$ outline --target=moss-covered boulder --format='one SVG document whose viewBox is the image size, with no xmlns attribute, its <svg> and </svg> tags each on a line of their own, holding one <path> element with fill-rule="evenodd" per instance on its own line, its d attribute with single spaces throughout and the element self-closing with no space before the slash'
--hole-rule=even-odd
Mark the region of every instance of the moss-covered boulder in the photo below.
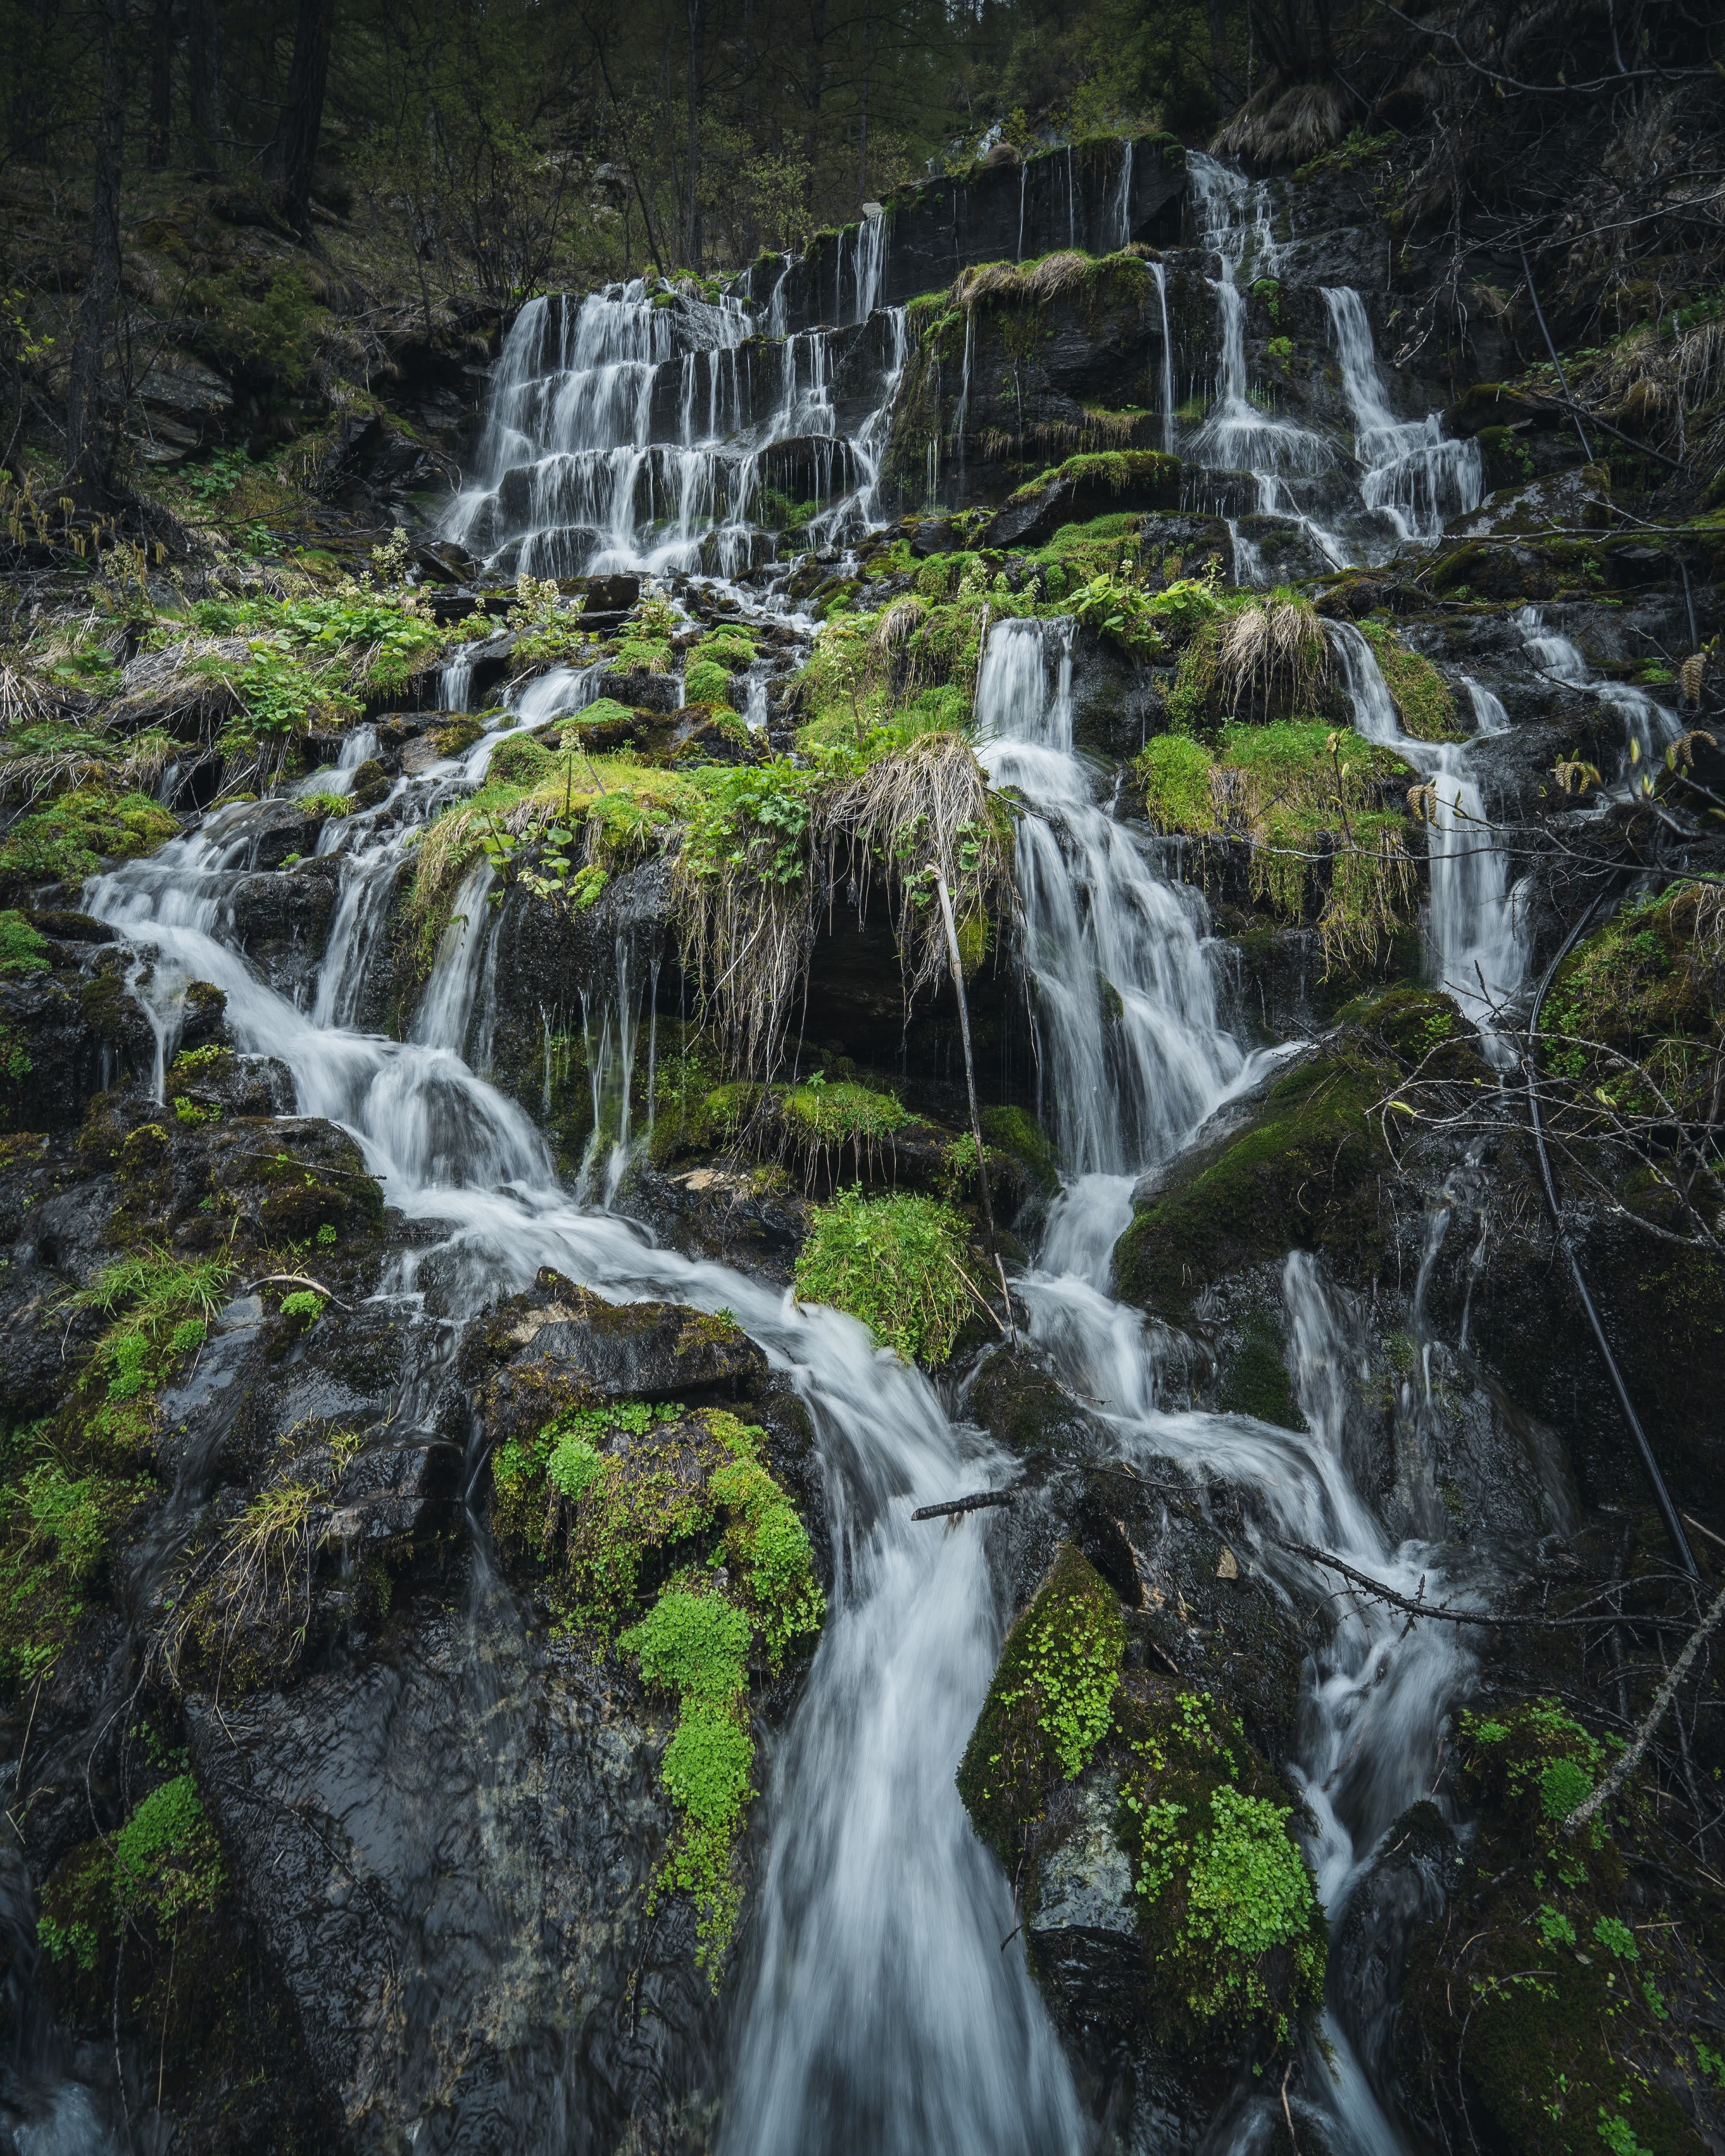
<svg viewBox="0 0 1725 2156">
<path fill-rule="evenodd" d="M 974 1827 L 1009 1871 L 1014 1871 L 1055 1786 L 1081 1773 L 1109 1727 L 1125 1639 L 1118 1596 L 1074 1545 L 1063 1548 L 1041 1588 L 1009 1632 L 988 1694 L 959 1768 L 958 1788 Z"/>
<path fill-rule="evenodd" d="M 1373 1277 L 1384 1245 L 1377 1183 L 1391 1163 L 1372 1112 L 1394 1081 L 1397 1067 L 1355 1034 L 1304 1058 L 1272 1082 L 1244 1129 L 1183 1158 L 1167 1183 L 1138 1211 L 1114 1250 L 1117 1295 L 1162 1317 L 1183 1317 L 1206 1283 L 1298 1248 L 1326 1254 L 1341 1276 L 1358 1282 Z"/>
<path fill-rule="evenodd" d="M 1724 2073 L 1709 1952 L 1717 1925 L 1711 1885 L 1659 1830 L 1653 1806 L 1630 1786 L 1588 1827 L 1569 1834 L 1563 1823 L 1607 1768 L 1609 1751 L 1555 1697 L 1538 1697 L 1462 1716 L 1458 1793 L 1474 1825 L 1466 1876 L 1478 1883 L 1460 1916 L 1429 1924 L 1412 1945 L 1398 2039 L 1399 2070 L 1428 2129 L 1490 2133 L 1491 2144 L 1543 2156 L 1604 2148 L 1619 2156 L 1699 2156 L 1725 2126 Z"/>
</svg>

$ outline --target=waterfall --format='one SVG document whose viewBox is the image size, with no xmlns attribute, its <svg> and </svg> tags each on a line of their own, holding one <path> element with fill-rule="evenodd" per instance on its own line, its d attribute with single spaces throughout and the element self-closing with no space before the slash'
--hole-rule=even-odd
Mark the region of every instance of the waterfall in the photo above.
<svg viewBox="0 0 1725 2156">
<path fill-rule="evenodd" d="M 1482 1052 L 1498 1068 L 1515 1061 L 1514 1045 L 1502 1031 L 1502 1014 L 1522 986 L 1530 957 L 1531 926 L 1518 893 L 1509 891 L 1507 862 L 1468 766 L 1468 744 L 1420 742 L 1405 736 L 1376 657 L 1363 634 L 1352 623 L 1325 624 L 1357 730 L 1367 739 L 1390 748 L 1429 781 L 1434 805 L 1427 821 L 1430 891 L 1426 932 L 1435 978 L 1479 1029 Z M 1502 730 L 1507 717 L 1495 696 L 1469 684 L 1476 725 L 1486 736 Z"/>
<path fill-rule="evenodd" d="M 444 521 L 447 534 L 483 557 L 488 574 L 711 572 L 732 578 L 770 556 L 771 536 L 755 521 L 763 489 L 844 498 L 828 515 L 829 529 L 867 517 L 884 444 L 884 414 L 903 363 L 903 312 L 876 307 L 885 267 L 886 219 L 866 218 L 850 250 L 856 324 L 882 323 L 877 401 L 850 431 L 841 426 L 828 385 L 835 350 L 849 352 L 856 331 L 810 330 L 763 344 L 751 304 L 739 298 L 698 299 L 683 289 L 649 291 L 644 280 L 608 286 L 577 303 L 568 295 L 529 302 L 511 330 L 495 368 L 475 480 L 455 499 Z M 783 324 L 788 259 L 768 305 L 768 327 Z M 848 254 L 841 244 L 837 266 L 842 288 Z M 772 454 L 783 444 L 789 466 Z"/>
<path fill-rule="evenodd" d="M 1216 397 L 1191 449 L 1194 462 L 1253 476 L 1258 514 L 1284 517 L 1304 529 L 1326 562 L 1339 568 L 1349 557 L 1345 542 L 1312 515 L 1312 481 L 1333 470 L 1337 459 L 1332 444 L 1314 431 L 1264 410 L 1251 399 L 1245 347 L 1245 298 L 1237 280 L 1243 270 L 1272 277 L 1280 262 L 1280 249 L 1273 236 L 1271 198 L 1268 185 L 1251 182 L 1208 157 L 1194 151 L 1187 160 L 1204 242 L 1219 258 L 1222 275 L 1211 281 L 1217 304 L 1219 353 Z"/>
<path fill-rule="evenodd" d="M 1436 412 L 1419 421 L 1399 422 L 1385 403 L 1368 321 L 1359 292 L 1346 287 L 1323 289 L 1344 390 L 1355 424 L 1355 454 L 1363 469 L 1360 489 L 1366 507 L 1388 516 L 1398 540 L 1435 541 L 1448 518 L 1472 511 L 1481 499 L 1483 488 L 1481 454 L 1476 440 L 1446 440 Z"/>
<path fill-rule="evenodd" d="M 1246 1059 L 1217 1024 L 1214 988 L 1201 938 L 1208 921 L 1199 894 L 1156 873 L 1147 844 L 1094 803 L 1091 775 L 1074 752 L 1071 687 L 1072 621 L 1004 619 L 993 627 L 979 668 L 976 702 L 980 757 L 995 785 L 1016 787 L 1030 807 L 1018 820 L 1016 868 L 1024 920 L 1024 960 L 1034 988 L 1040 1042 L 1042 1105 L 1058 1146 L 1079 1175 L 1117 1174 L 1172 1152 L 1240 1076 Z"/>
<path fill-rule="evenodd" d="M 1117 198 L 1115 207 L 1116 236 L 1114 243 L 1117 248 L 1124 249 L 1132 239 L 1131 218 L 1132 192 L 1135 143 L 1129 135 L 1123 141 L 1122 167 Z"/>
<path fill-rule="evenodd" d="M 1582 653 L 1573 641 L 1548 626 L 1539 608 L 1527 605 L 1517 610 L 1513 619 L 1534 666 L 1560 686 L 1591 695 L 1616 714 L 1624 728 L 1625 747 L 1612 793 L 1625 797 L 1638 784 L 1648 784 L 1653 765 L 1682 731 L 1679 717 L 1637 685 L 1609 679 L 1595 680 Z"/>
<path fill-rule="evenodd" d="M 1161 384 L 1163 448 L 1165 453 L 1173 454 L 1176 444 L 1176 410 L 1173 389 L 1173 353 L 1168 311 L 1165 264 L 1160 259 L 1147 265 L 1157 290 L 1160 316 L 1161 336 Z"/>
</svg>

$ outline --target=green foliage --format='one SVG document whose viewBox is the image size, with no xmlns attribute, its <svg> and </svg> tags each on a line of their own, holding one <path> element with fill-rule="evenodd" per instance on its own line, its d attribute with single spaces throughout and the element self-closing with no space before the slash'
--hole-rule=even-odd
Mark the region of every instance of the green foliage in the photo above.
<svg viewBox="0 0 1725 2156">
<path fill-rule="evenodd" d="M 117 1908 L 128 1916 L 146 1916 L 159 1924 L 168 1924 L 191 1909 L 212 1912 L 225 1883 L 219 1846 L 190 1774 L 182 1774 L 160 1786 L 139 1804 L 116 1837 L 113 1856 L 115 1894 Z"/>
<path fill-rule="evenodd" d="M 321 308 L 299 270 L 280 265 L 266 255 L 261 263 L 193 279 L 185 288 L 185 305 L 196 321 L 195 344 L 202 357 L 255 385 L 294 393 L 304 387 L 316 353 Z"/>
<path fill-rule="evenodd" d="M 886 1138 L 913 1118 L 895 1096 L 849 1081 L 827 1082 L 819 1072 L 783 1095 L 783 1113 L 786 1124 L 824 1147 L 849 1143 L 863 1144 Z"/>
<path fill-rule="evenodd" d="M 904 1357 L 933 1368 L 946 1361 L 973 1302 L 959 1266 L 967 1237 L 959 1216 L 935 1199 L 912 1193 L 870 1198 L 859 1184 L 816 1210 L 796 1266 L 796 1292 L 804 1300 L 826 1303 L 859 1317 Z"/>
<path fill-rule="evenodd" d="M 957 1786 L 973 1825 L 1012 1873 L 1054 1788 L 1082 1771 L 1108 1729 L 1126 1637 L 1117 1597 L 1074 1545 L 1062 1548 L 1046 1580 L 1008 1635 L 989 1692 L 958 1768 Z"/>
<path fill-rule="evenodd" d="M 742 876 L 781 886 L 802 881 L 808 869 L 814 797 L 824 781 L 819 774 L 802 770 L 786 757 L 762 765 L 728 769 L 696 803 L 679 862 L 691 876 L 729 880 Z"/>
<path fill-rule="evenodd" d="M 92 1436 L 124 1445 L 138 1442 L 147 1425 L 148 1396 L 177 1360 L 201 1343 L 208 1322 L 219 1306 L 234 1266 L 225 1256 L 182 1259 L 163 1247 L 152 1245 L 105 1265 L 93 1283 L 67 1298 L 70 1307 L 93 1309 L 111 1320 L 99 1338 L 80 1382 L 84 1390 L 102 1389 L 110 1405 L 86 1419 L 84 1429 Z M 114 1413 L 115 1404 L 137 1403 L 126 1414 Z"/>
<path fill-rule="evenodd" d="M 985 1139 L 989 1147 L 1009 1155 L 1044 1189 L 1051 1193 L 1060 1180 L 1060 1159 L 1036 1120 L 1028 1111 L 1014 1106 L 998 1105 L 983 1108 L 981 1116 Z"/>
<path fill-rule="evenodd" d="M 0 977 L 49 970 L 50 962 L 41 954 L 48 948 L 47 939 L 33 928 L 20 912 L 9 909 L 0 911 Z"/>
<path fill-rule="evenodd" d="M 1373 649 L 1404 732 L 1414 738 L 1431 742 L 1465 739 L 1468 730 L 1456 721 L 1454 696 L 1447 680 L 1430 661 L 1404 644 L 1389 625 L 1367 620 L 1359 626 Z"/>
<path fill-rule="evenodd" d="M 659 1886 L 690 1892 L 696 1905 L 699 1959 L 717 1979 L 740 1906 L 733 1875 L 733 1846 L 752 1789 L 753 1749 L 745 1710 L 752 1652 L 776 1673 L 793 1642 L 818 1630 L 825 1612 L 809 1543 L 797 1512 L 762 1460 L 766 1433 L 719 1409 L 691 1417 L 680 1407 L 624 1402 L 567 1411 L 529 1441 L 505 1445 L 494 1460 L 493 1523 L 506 1546 L 534 1542 L 553 1559 L 561 1522 L 561 1564 L 552 1596 L 583 1625 L 608 1632 L 639 1604 L 649 1574 L 664 1581 L 644 1614 L 618 1632 L 619 1650 L 634 1659 L 645 1684 L 676 1696 L 680 1718 L 660 1765 L 662 1781 L 680 1815 Z M 717 1317 L 694 1322 L 734 1335 L 734 1322 Z"/>
<path fill-rule="evenodd" d="M 1127 1736 L 1136 1768 L 1122 1787 L 1116 1827 L 1133 1861 L 1148 1974 L 1152 2022 L 1160 2040 L 1194 2051 L 1260 2028 L 1286 2045 L 1321 2002 L 1328 1938 L 1311 1875 L 1291 1830 L 1291 1808 L 1241 1783 L 1266 1779 L 1238 1722 L 1220 1715 L 1209 1695 L 1180 1691 L 1169 1702 L 1127 1717 Z"/>
<path fill-rule="evenodd" d="M 49 1673 L 100 1577 L 115 1532 L 140 1493 L 137 1487 L 98 1471 L 78 1472 L 57 1456 L 40 1456 L 0 1489 L 0 1679 L 13 1687 L 33 1682 Z"/>
<path fill-rule="evenodd" d="M 1720 963 L 1717 892 L 1686 883 L 1661 896 L 1630 903 L 1579 944 L 1558 971 L 1542 1013 L 1541 1054 L 1547 1071 L 1571 1085 L 1576 1107 L 1585 1116 L 1596 1101 L 1599 1123 L 1608 1127 L 1617 1115 L 1707 1116 L 1725 1016 L 1725 971 Z"/>
<path fill-rule="evenodd" d="M 282 1298 L 280 1306 L 280 1315 L 316 1322 L 322 1315 L 325 1305 L 322 1296 L 309 1290 L 299 1290 Z"/>
<path fill-rule="evenodd" d="M 306 814 L 326 819 L 344 819 L 353 813 L 355 803 L 352 795 L 340 791 L 319 791 L 298 796 L 298 804 Z"/>
<path fill-rule="evenodd" d="M 1090 488 L 1104 487 L 1117 494 L 1128 488 L 1155 490 L 1178 487 L 1180 459 L 1160 451 L 1116 449 L 1075 454 L 1019 489 L 1009 499 L 1014 505 L 1033 501 L 1038 493 L 1058 481 Z"/>
<path fill-rule="evenodd" d="M 529 788 L 536 786 L 551 773 L 553 759 L 543 742 L 531 734 L 521 732 L 506 738 L 493 752 L 487 767 L 487 783 Z"/>
</svg>

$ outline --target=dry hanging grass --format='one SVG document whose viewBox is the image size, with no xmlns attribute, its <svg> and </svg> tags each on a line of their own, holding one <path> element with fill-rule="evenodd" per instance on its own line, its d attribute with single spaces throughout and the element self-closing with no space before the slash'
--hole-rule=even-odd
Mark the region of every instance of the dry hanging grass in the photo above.
<svg viewBox="0 0 1725 2156">
<path fill-rule="evenodd" d="M 1218 134 L 1210 146 L 1213 156 L 1263 164 L 1290 162 L 1297 166 L 1315 158 L 1340 142 L 1348 131 L 1352 101 L 1340 87 L 1327 84 L 1300 83 L 1284 89 L 1274 82 L 1255 95 Z"/>
<path fill-rule="evenodd" d="M 1308 709 L 1328 666 L 1328 652 L 1319 621 L 1309 600 L 1276 597 L 1250 605 L 1231 616 L 1224 626 L 1216 652 L 1215 681 L 1222 701 L 1235 717 L 1269 718 L 1276 711 Z"/>
<path fill-rule="evenodd" d="M 908 1010 L 916 993 L 938 978 L 947 968 L 948 954 L 942 918 L 934 901 L 936 876 L 944 878 L 959 923 L 979 922 L 1009 896 L 1012 880 L 1004 812 L 990 795 L 986 778 L 968 743 L 955 733 L 927 734 L 849 782 L 832 803 L 832 833 L 885 868 Z"/>
</svg>

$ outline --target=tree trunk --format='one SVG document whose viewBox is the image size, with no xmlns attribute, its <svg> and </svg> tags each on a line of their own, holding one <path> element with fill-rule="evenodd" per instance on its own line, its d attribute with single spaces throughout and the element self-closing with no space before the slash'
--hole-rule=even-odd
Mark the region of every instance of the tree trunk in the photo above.
<svg viewBox="0 0 1725 2156">
<path fill-rule="evenodd" d="M 194 156 L 204 168 L 217 169 L 220 162 L 221 121 L 219 85 L 219 49 L 217 0 L 187 0 L 187 62 L 189 116 Z"/>
<path fill-rule="evenodd" d="M 689 43 L 687 71 L 687 265 L 699 275 L 702 268 L 703 237 L 699 195 L 700 151 L 698 135 L 699 78 L 704 42 L 704 0 L 688 0 Z"/>
<path fill-rule="evenodd" d="M 1219 122 L 1226 121 L 1240 101 L 1228 54 L 1226 0 L 1209 0 L 1209 24 L 1211 50 L 1214 92 Z"/>
<path fill-rule="evenodd" d="M 860 99 L 858 158 L 858 195 L 860 203 L 868 198 L 867 171 L 871 15 L 869 0 L 865 0 L 862 20 L 862 61 Z"/>
<path fill-rule="evenodd" d="M 113 458 L 112 433 L 104 406 L 105 359 L 121 269 L 119 211 L 123 160 L 126 72 L 124 32 L 126 0 L 105 0 L 100 10 L 101 88 L 95 141 L 95 166 L 90 223 L 90 266 L 80 309 L 69 369 L 66 435 L 66 478 L 69 489 L 103 489 L 110 475 Z"/>
<path fill-rule="evenodd" d="M 334 0 L 300 0 L 286 102 L 270 156 L 278 203 L 293 228 L 304 239 L 311 237 L 311 192 L 326 97 L 333 32 Z"/>
<path fill-rule="evenodd" d="M 146 145 L 146 166 L 151 171 L 166 170 L 170 162 L 172 112 L 172 64 L 175 39 L 173 0 L 154 0 L 151 27 L 148 136 Z"/>
</svg>

